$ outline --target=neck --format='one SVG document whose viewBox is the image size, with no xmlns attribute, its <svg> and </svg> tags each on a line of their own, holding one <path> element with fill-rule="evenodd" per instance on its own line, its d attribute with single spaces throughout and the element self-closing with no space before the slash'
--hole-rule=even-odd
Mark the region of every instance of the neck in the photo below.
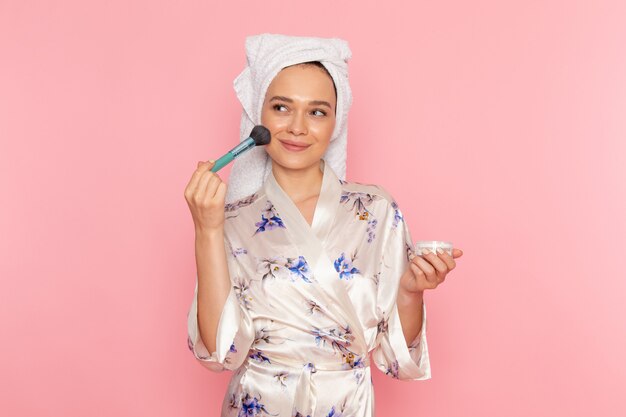
<svg viewBox="0 0 626 417">
<path fill-rule="evenodd" d="M 323 172 L 321 168 L 321 160 L 308 167 L 300 169 L 289 169 L 281 166 L 275 163 L 272 164 L 272 172 L 277 182 L 294 203 L 296 203 L 320 194 L 323 177 Z"/>
</svg>

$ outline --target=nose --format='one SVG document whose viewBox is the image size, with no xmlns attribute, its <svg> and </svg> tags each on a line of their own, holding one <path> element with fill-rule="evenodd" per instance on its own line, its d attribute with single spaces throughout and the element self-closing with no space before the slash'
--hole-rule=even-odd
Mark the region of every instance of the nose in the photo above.
<svg viewBox="0 0 626 417">
<path fill-rule="evenodd" d="M 308 134 L 307 122 L 302 112 L 295 112 L 289 122 L 288 131 L 294 135 Z"/>
</svg>

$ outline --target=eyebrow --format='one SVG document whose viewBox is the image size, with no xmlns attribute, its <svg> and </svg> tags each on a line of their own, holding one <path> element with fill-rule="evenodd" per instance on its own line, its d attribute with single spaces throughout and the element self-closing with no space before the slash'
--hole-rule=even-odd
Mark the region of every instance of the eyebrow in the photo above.
<svg viewBox="0 0 626 417">
<path fill-rule="evenodd" d="M 309 101 L 309 105 L 322 105 L 327 106 L 327 107 L 332 109 L 332 106 L 327 101 L 319 100 L 311 100 L 313 101 Z M 291 103 L 293 103 L 293 99 L 283 96 L 273 96 L 269 101 L 271 102 L 275 100 L 279 100 Z"/>
</svg>

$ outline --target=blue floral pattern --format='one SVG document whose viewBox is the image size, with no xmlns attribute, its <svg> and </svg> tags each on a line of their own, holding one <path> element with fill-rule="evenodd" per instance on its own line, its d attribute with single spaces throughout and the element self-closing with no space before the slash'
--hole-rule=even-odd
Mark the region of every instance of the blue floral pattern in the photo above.
<svg viewBox="0 0 626 417">
<path fill-rule="evenodd" d="M 383 198 L 377 195 L 368 193 L 351 191 L 346 191 L 344 190 L 341 195 L 340 202 L 343 205 L 349 210 L 354 212 L 355 216 L 360 220 L 368 221 L 372 213 L 367 209 L 373 202 Z"/>
<path fill-rule="evenodd" d="M 353 353 L 349 348 L 354 340 L 355 338 L 349 326 L 344 327 L 340 326 L 332 327 L 326 330 L 313 326 L 310 332 L 315 338 L 315 342 L 317 346 L 329 344 L 335 352 L 339 352 L 343 354 Z"/>
<path fill-rule="evenodd" d="M 282 220 L 276 211 L 272 203 L 268 200 L 266 203 L 266 206 L 261 215 L 261 221 L 254 224 L 257 228 L 254 234 L 255 235 L 260 232 L 263 232 L 267 230 L 272 230 L 278 228 L 286 228 Z"/>
<path fill-rule="evenodd" d="M 248 284 L 244 279 L 240 277 L 235 277 L 235 283 L 233 287 L 236 296 L 242 306 L 248 310 L 252 307 L 250 303 L 253 299 L 249 292 L 250 288 Z"/>
<path fill-rule="evenodd" d="M 267 362 L 267 363 L 271 363 L 270 359 L 266 356 L 264 355 L 263 351 L 257 348 L 254 348 L 250 350 L 249 356 L 250 358 L 255 360 L 260 363 Z"/>
<path fill-rule="evenodd" d="M 361 272 L 357 268 L 352 265 L 353 260 L 346 258 L 345 253 L 342 252 L 339 258 L 334 261 L 334 266 L 336 271 L 339 272 L 339 278 L 348 280 L 352 278 L 354 274 L 358 274 Z"/>
<path fill-rule="evenodd" d="M 312 272 L 308 264 L 303 256 L 299 256 L 297 259 L 293 258 L 288 258 L 286 266 L 292 272 L 292 277 L 299 278 L 308 283 L 312 283 Z"/>
<path fill-rule="evenodd" d="M 300 255 L 297 257 L 289 257 L 279 256 L 259 259 L 256 267 L 257 273 L 262 274 L 261 278 L 262 282 L 280 277 L 289 277 L 292 281 L 301 280 L 308 283 L 316 282 L 311 269 L 307 261 L 304 256 Z"/>
<path fill-rule="evenodd" d="M 224 368 L 237 371 L 235 378 L 246 376 L 245 383 L 234 381 L 227 395 L 226 409 L 230 398 L 232 408 L 227 415 L 250 416 L 335 417 L 366 415 L 366 401 L 354 401 L 355 397 L 367 399 L 371 390 L 370 353 L 373 365 L 394 379 L 429 379 L 429 356 L 421 356 L 427 348 L 424 336 L 420 334 L 406 347 L 399 324 L 393 324 L 389 311 L 394 312 L 398 279 L 413 254 L 411 238 L 402 212 L 387 192 L 374 186 L 339 180 L 329 184 L 334 188 L 332 198 L 325 194 L 318 202 L 330 228 L 300 228 L 301 224 L 290 225 L 290 219 L 298 214 L 276 194 L 259 192 L 224 207 L 230 220 L 226 224 L 226 251 L 232 286 L 237 304 L 223 310 L 221 341 L 218 354 L 207 351 L 199 342 L 197 330 L 188 341 L 189 348 L 210 369 Z M 293 397 L 308 381 L 302 379 L 300 365 L 309 362 L 303 371 L 325 373 L 336 370 L 336 384 L 318 384 L 317 393 L 325 400 L 306 404 L 303 396 Z M 326 402 L 330 396 L 341 392 L 341 401 Z M 290 401 L 296 408 L 284 410 L 284 401 Z M 289 366 L 288 358 L 294 359 L 295 366 Z"/>
<path fill-rule="evenodd" d="M 387 375 L 391 376 L 392 378 L 399 379 L 399 365 L 397 360 L 393 360 L 390 367 L 388 367 L 385 373 Z"/>
<path fill-rule="evenodd" d="M 375 228 L 376 228 L 378 222 L 377 219 L 372 219 L 368 220 L 368 225 L 367 229 L 368 237 L 367 242 L 370 243 L 373 241 L 376 236 L 375 232 Z"/>
<path fill-rule="evenodd" d="M 272 414 L 266 409 L 265 405 L 260 402 L 261 398 L 253 397 L 248 393 L 245 393 L 241 401 L 241 408 L 240 406 L 238 417 L 254 417 L 264 415 L 278 415 L 276 414 Z"/>
<path fill-rule="evenodd" d="M 396 202 L 392 201 L 391 205 L 394 210 L 394 219 L 392 224 L 392 228 L 396 228 L 398 226 L 399 222 L 403 222 L 404 218 Z"/>
<path fill-rule="evenodd" d="M 345 406 L 345 401 L 341 409 L 337 409 L 334 405 L 329 412 L 326 417 L 344 417 L 343 410 L 344 412 Z"/>
</svg>

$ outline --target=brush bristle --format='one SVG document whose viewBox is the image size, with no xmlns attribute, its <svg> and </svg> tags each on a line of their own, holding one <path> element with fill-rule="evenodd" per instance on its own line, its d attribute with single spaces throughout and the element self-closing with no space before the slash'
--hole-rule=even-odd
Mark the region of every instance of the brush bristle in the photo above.
<svg viewBox="0 0 626 417">
<path fill-rule="evenodd" d="M 266 145 L 271 142 L 271 133 L 267 128 L 262 125 L 256 125 L 252 130 L 249 136 L 253 138 L 255 142 L 255 146 Z"/>
</svg>

